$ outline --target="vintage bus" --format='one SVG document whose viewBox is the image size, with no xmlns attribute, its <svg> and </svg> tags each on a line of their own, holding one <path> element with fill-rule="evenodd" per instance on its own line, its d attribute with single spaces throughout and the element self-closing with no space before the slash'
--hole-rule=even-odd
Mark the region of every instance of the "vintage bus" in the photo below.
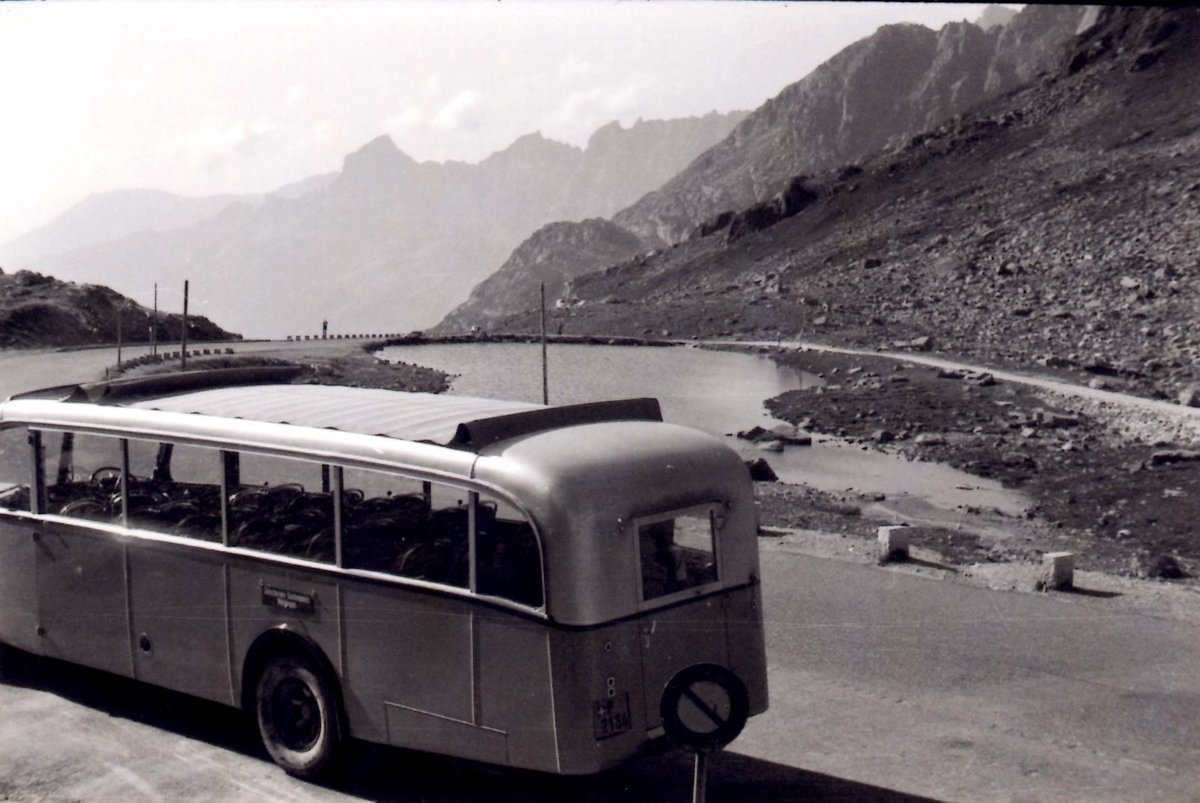
<svg viewBox="0 0 1200 803">
<path fill-rule="evenodd" d="M 748 471 L 735 453 L 714 437 L 662 421 L 657 402 L 648 398 L 559 407 L 448 396 L 290 383 L 289 368 L 195 372 L 20 393 L 0 405 L 0 643 L 242 708 L 255 720 L 268 754 L 290 774 L 310 778 L 328 770 L 342 743 L 353 738 L 509 766 L 566 774 L 595 773 L 675 737 L 686 744 L 724 744 L 768 704 L 755 512 Z"/>
</svg>

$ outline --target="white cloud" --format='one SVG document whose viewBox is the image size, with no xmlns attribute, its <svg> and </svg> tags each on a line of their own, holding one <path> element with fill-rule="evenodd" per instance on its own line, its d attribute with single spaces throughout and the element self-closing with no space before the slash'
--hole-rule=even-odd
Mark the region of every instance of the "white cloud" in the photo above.
<svg viewBox="0 0 1200 803">
<path fill-rule="evenodd" d="M 548 135 L 571 142 L 580 142 L 598 127 L 616 119 L 637 116 L 639 99 L 646 89 L 635 81 L 604 86 L 597 86 L 572 92 L 561 101 L 558 106 L 543 117 L 540 126 Z"/>
<path fill-rule="evenodd" d="M 199 128 L 182 136 L 164 143 L 162 150 L 167 154 L 183 156 L 193 169 L 212 170 L 233 159 L 258 155 L 273 142 L 278 127 L 273 123 L 263 120 L 250 123 L 243 120 L 228 122 L 218 122 L 214 117 L 206 117 Z"/>
<path fill-rule="evenodd" d="M 411 105 L 398 114 L 388 118 L 385 122 L 385 126 L 390 129 L 399 128 L 413 128 L 422 126 L 427 123 L 427 118 L 425 113 L 419 106 Z"/>
<path fill-rule="evenodd" d="M 479 140 L 478 134 L 484 130 L 488 115 L 484 95 L 476 90 L 465 90 L 433 110 L 416 104 L 407 105 L 398 113 L 386 119 L 384 123 L 385 129 L 392 133 L 401 149 L 418 158 L 445 159 L 450 156 L 449 144 L 452 140 L 461 144 L 469 140 Z M 491 145 L 486 145 L 487 151 L 493 149 Z M 476 147 L 480 147 L 482 143 L 476 142 Z"/>
<path fill-rule="evenodd" d="M 483 95 L 475 90 L 465 90 L 444 105 L 430 121 L 431 125 L 438 129 L 455 131 L 459 130 L 472 131 L 477 131 L 483 126 L 486 116 L 483 106 Z"/>
</svg>

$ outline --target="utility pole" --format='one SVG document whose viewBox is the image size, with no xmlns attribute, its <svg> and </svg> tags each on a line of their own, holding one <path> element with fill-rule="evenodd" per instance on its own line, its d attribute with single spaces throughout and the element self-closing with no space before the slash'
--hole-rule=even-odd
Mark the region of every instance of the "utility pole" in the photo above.
<svg viewBox="0 0 1200 803">
<path fill-rule="evenodd" d="M 186 370 L 187 362 L 188 315 L 189 289 L 189 283 L 186 279 L 184 283 L 183 308 L 181 340 L 181 370 Z"/>
<path fill-rule="evenodd" d="M 157 283 L 154 283 L 154 291 L 153 312 L 150 335 L 151 342 L 152 356 L 157 356 L 157 340 L 158 308 L 158 298 Z"/>
<path fill-rule="evenodd" d="M 124 301 L 117 304 L 117 356 L 116 363 L 119 371 L 122 360 L 123 332 L 123 325 L 122 321 L 124 306 Z"/>
<path fill-rule="evenodd" d="M 548 371 L 547 348 L 546 318 L 545 299 L 545 285 L 543 281 L 540 285 L 540 305 L 541 339 L 542 376 L 543 404 L 548 405 Z"/>
</svg>

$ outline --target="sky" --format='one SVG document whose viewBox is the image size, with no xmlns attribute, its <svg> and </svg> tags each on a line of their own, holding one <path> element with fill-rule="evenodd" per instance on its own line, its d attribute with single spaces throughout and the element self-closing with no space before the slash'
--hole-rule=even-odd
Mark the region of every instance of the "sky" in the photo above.
<svg viewBox="0 0 1200 803">
<path fill-rule="evenodd" d="M 476 162 L 530 132 L 582 147 L 592 132 L 612 120 L 663 119 L 757 107 L 849 44 L 892 22 L 917 22 L 936 29 L 948 21 L 979 18 L 983 4 L 638 1 L 464 0 L 445 2 L 218 0 L 184 2 L 0 2 L 0 243 L 46 223 L 91 193 L 121 188 L 153 188 L 190 196 L 266 192 L 312 175 L 338 170 L 345 155 L 384 133 L 416 160 Z"/>
</svg>

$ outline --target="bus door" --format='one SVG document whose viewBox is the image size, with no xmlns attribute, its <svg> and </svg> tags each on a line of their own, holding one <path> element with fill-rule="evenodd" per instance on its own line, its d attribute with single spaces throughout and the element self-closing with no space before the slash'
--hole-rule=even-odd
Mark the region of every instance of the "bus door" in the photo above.
<svg viewBox="0 0 1200 803">
<path fill-rule="evenodd" d="M 120 490 L 121 445 L 119 439 L 69 433 L 43 433 L 46 448 L 45 513 L 62 517 L 69 522 L 43 522 L 36 538 L 36 575 L 38 610 L 39 651 L 47 655 L 119 674 L 131 675 L 126 587 L 125 537 L 96 525 L 121 523 Z"/>
<path fill-rule="evenodd" d="M 379 471 L 346 468 L 340 472 L 342 490 L 343 565 L 348 568 L 421 581 L 424 589 L 368 580 L 353 580 L 342 584 L 341 601 L 347 706 L 352 722 L 358 721 L 364 736 L 402 746 L 457 755 L 474 753 L 477 739 L 493 740 L 501 737 L 477 729 L 473 682 L 473 658 L 476 650 L 471 601 L 439 591 L 438 587 L 465 589 L 469 586 L 469 494 L 465 489 Z"/>
<path fill-rule="evenodd" d="M 127 547 L 131 649 L 136 679 L 217 701 L 238 703 L 230 684 L 227 625 L 225 559 L 220 552 L 201 545 L 222 543 L 221 484 L 221 454 L 218 450 L 188 445 L 129 440 L 128 521 L 130 528 L 184 538 L 186 543 L 172 543 L 150 538 L 131 538 Z"/>
<path fill-rule="evenodd" d="M 37 613 L 35 520 L 31 518 L 31 459 L 30 434 L 24 427 L 0 429 L 0 641 L 12 646 L 34 652 L 40 649 L 36 635 Z"/>
<path fill-rule="evenodd" d="M 715 547 L 717 509 L 712 506 L 703 506 L 663 515 L 634 519 L 638 543 L 642 606 L 645 611 L 640 619 L 644 698 L 648 727 L 658 724 L 661 693 L 677 671 L 694 664 L 709 663 L 728 666 L 728 648 L 725 609 L 722 596 L 713 596 L 691 599 L 700 589 L 718 583 L 717 553 Z"/>
</svg>

